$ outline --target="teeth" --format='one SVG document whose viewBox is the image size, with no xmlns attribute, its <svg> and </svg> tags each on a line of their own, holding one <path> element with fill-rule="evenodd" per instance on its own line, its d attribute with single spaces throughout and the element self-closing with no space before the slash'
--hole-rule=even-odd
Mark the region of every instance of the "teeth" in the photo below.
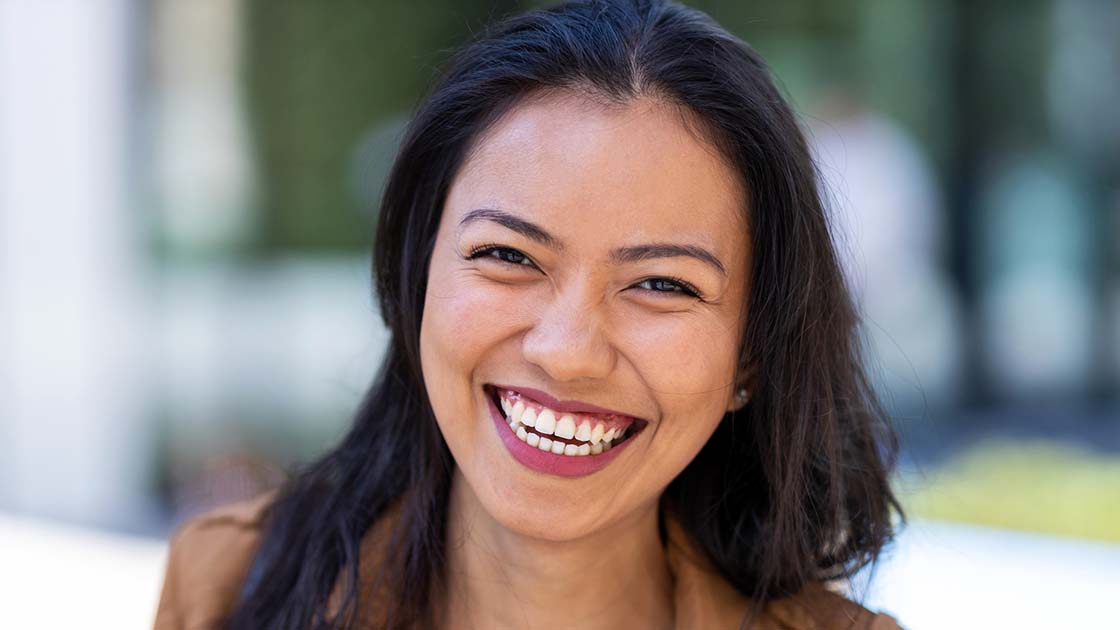
<svg viewBox="0 0 1120 630">
<path fill-rule="evenodd" d="M 576 429 L 574 419 L 571 415 L 565 415 L 556 423 L 555 434 L 556 436 L 569 439 L 574 438 Z"/>
<path fill-rule="evenodd" d="M 523 441 L 532 447 L 559 455 L 572 456 L 598 455 L 611 449 L 614 443 L 623 439 L 629 431 L 630 427 L 606 429 L 604 423 L 599 422 L 592 425 L 593 420 L 585 418 L 577 425 L 577 418 L 570 414 L 564 414 L 558 420 L 556 411 L 543 407 L 539 412 L 534 408 L 526 406 L 524 401 L 504 397 L 500 397 L 499 402 L 512 431 Z M 582 444 L 570 444 L 544 436 L 553 435 L 560 438 L 579 440 Z"/>
<path fill-rule="evenodd" d="M 595 427 L 591 432 L 590 438 L 590 442 L 594 445 L 599 444 L 602 440 L 605 432 L 603 423 L 598 423 Z"/>
<path fill-rule="evenodd" d="M 588 420 L 584 420 L 579 426 L 575 434 L 575 439 L 585 442 L 591 441 L 591 428 Z"/>
<path fill-rule="evenodd" d="M 536 411 L 528 407 L 523 413 L 520 419 L 520 423 L 525 426 L 531 428 L 535 426 L 538 420 Z"/>
<path fill-rule="evenodd" d="M 546 435 L 552 435 L 557 425 L 554 412 L 548 409 L 543 409 L 540 414 L 536 419 L 536 423 L 535 427 L 537 432 Z"/>
</svg>

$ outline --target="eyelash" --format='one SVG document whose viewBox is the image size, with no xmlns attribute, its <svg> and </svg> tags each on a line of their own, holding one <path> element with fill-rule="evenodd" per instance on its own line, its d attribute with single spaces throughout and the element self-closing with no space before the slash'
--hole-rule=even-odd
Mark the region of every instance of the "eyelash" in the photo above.
<svg viewBox="0 0 1120 630">
<path fill-rule="evenodd" d="M 516 266 L 534 266 L 528 256 L 515 249 L 494 244 L 488 244 L 471 248 L 466 257 L 469 261 L 500 252 L 511 253 L 522 258 L 523 261 L 528 261 L 531 265 L 526 265 L 522 262 L 515 262 L 496 256 L 490 256 L 500 263 Z M 650 282 L 666 281 L 677 286 L 679 290 L 660 291 L 653 289 L 645 289 L 652 292 L 665 294 L 680 293 L 686 296 L 702 300 L 699 290 L 692 284 L 680 278 L 673 276 L 658 276 L 641 280 L 638 285 Z"/>
<path fill-rule="evenodd" d="M 505 252 L 512 253 L 523 258 L 526 261 L 531 262 L 528 256 L 515 249 L 493 244 L 489 244 L 476 247 L 470 250 L 467 256 L 468 261 L 483 257 L 485 255 L 497 252 Z M 519 262 L 515 262 L 492 256 L 496 261 L 517 266 L 527 266 Z"/>
<path fill-rule="evenodd" d="M 645 279 L 638 284 L 643 284 L 647 282 L 667 281 L 671 284 L 677 285 L 679 291 L 675 290 L 665 291 L 660 291 L 649 289 L 648 290 L 658 293 L 680 293 L 689 297 L 700 299 L 699 291 L 691 284 L 684 280 L 673 276 L 662 276 Z"/>
</svg>

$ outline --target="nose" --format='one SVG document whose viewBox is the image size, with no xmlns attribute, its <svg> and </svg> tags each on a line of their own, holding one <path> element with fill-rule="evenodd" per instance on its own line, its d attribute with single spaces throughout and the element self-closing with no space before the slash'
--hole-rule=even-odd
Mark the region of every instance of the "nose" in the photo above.
<svg viewBox="0 0 1120 630">
<path fill-rule="evenodd" d="M 539 318 L 535 325 L 525 334 L 522 342 L 523 354 L 528 361 L 538 366 L 556 381 L 573 381 L 605 378 L 613 371 L 616 358 L 615 352 L 605 332 L 603 316 L 590 299 L 576 295 L 572 291 L 567 296 L 559 295 L 539 311 Z"/>
</svg>

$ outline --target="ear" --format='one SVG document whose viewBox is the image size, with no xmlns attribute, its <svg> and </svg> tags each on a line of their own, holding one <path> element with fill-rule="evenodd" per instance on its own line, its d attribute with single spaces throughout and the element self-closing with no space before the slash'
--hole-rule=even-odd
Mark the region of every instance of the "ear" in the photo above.
<svg viewBox="0 0 1120 630">
<path fill-rule="evenodd" d="M 749 401 L 753 395 L 756 386 L 757 376 L 757 369 L 752 365 L 742 370 L 741 370 L 736 379 L 728 405 L 727 412 L 733 412 L 742 409 Z"/>
</svg>

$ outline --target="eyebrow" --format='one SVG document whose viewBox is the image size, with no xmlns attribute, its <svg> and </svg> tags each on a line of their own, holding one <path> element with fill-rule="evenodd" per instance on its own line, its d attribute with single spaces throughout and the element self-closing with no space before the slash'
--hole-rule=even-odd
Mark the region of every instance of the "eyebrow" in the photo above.
<svg viewBox="0 0 1120 630">
<path fill-rule="evenodd" d="M 612 261 L 619 263 L 635 262 L 654 258 L 677 257 L 690 257 L 701 261 L 713 267 L 723 275 L 727 275 L 725 267 L 717 257 L 704 248 L 695 245 L 664 243 L 655 243 L 626 247 L 614 250 L 611 255 Z"/>
<path fill-rule="evenodd" d="M 490 208 L 483 208 L 470 211 L 459 222 L 460 229 L 473 221 L 488 220 L 503 226 L 545 246 L 558 250 L 564 250 L 563 244 L 541 227 L 531 222 L 504 211 Z"/>
<path fill-rule="evenodd" d="M 652 243 L 619 248 L 611 251 L 610 258 L 614 263 L 629 263 L 658 258 L 689 257 L 702 261 L 726 276 L 727 272 L 719 258 L 703 247 L 687 244 L 663 243 Z M 547 247 L 558 250 L 564 250 L 563 243 L 543 228 L 529 221 L 507 212 L 492 208 L 483 208 L 470 211 L 459 222 L 460 228 L 478 220 L 488 220 L 503 226 Z"/>
</svg>

